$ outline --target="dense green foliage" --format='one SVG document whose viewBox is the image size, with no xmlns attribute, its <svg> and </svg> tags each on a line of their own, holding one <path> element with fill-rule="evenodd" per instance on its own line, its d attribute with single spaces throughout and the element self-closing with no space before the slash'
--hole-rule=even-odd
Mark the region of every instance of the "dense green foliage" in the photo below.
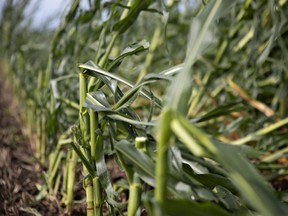
<svg viewBox="0 0 288 216">
<path fill-rule="evenodd" d="M 23 109 L 28 114 L 24 116 L 32 138 L 35 131 L 37 135 L 36 157 L 47 169 L 45 174 L 46 184 L 41 187 L 38 198 L 60 194 L 68 212 L 73 209 L 73 190 L 75 183 L 75 167 L 79 161 L 83 166 L 83 186 L 86 192 L 87 215 L 126 215 L 139 215 L 144 211 L 151 215 L 287 215 L 287 190 L 277 191 L 267 183 L 284 179 L 287 174 L 287 126 L 288 55 L 287 24 L 288 4 L 286 0 L 272 1 L 239 1 L 221 0 L 199 1 L 194 7 L 191 2 L 136 0 L 103 2 L 99 0 L 90 1 L 89 9 L 84 10 L 79 7 L 80 0 L 73 0 L 49 44 L 50 32 L 37 32 L 25 24 L 19 25 L 28 0 L 13 4 L 6 3 L 1 21 L 1 49 L 5 51 L 2 57 L 9 61 L 9 71 L 7 75 L 13 83 L 14 90 L 23 103 Z M 126 174 L 127 179 L 111 183 L 105 161 L 106 156 L 113 157 Z M 118 195 L 122 191 L 129 193 L 128 203 L 121 202 Z"/>
</svg>

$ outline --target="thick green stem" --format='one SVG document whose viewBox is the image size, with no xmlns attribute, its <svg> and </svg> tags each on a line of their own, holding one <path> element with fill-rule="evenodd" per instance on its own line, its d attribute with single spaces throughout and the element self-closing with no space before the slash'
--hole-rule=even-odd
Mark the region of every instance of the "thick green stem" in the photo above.
<svg viewBox="0 0 288 216">
<path fill-rule="evenodd" d="M 141 195 L 142 187 L 141 182 L 139 177 L 135 172 L 134 174 L 133 185 L 132 183 L 129 187 L 129 194 L 128 211 L 128 216 L 135 216 L 138 209 L 140 205 L 141 199 Z"/>
<path fill-rule="evenodd" d="M 47 139 L 46 126 L 46 118 L 44 113 L 42 113 L 41 118 L 41 135 L 40 152 L 40 160 L 41 164 L 44 164 L 46 160 L 46 143 Z"/>
<path fill-rule="evenodd" d="M 133 173 L 133 178 L 131 183 L 131 179 L 129 183 L 130 184 L 129 188 L 129 192 L 128 211 L 128 216 L 132 216 L 136 215 L 136 213 L 140 205 L 141 201 L 141 196 L 142 188 L 141 181 L 137 173 Z M 146 151 L 145 147 L 146 139 L 145 137 L 136 137 L 135 142 L 135 147 L 143 151 Z"/>
<path fill-rule="evenodd" d="M 135 142 L 135 147 L 144 152 L 146 152 L 146 142 L 147 138 L 145 137 L 136 137 Z"/>
<path fill-rule="evenodd" d="M 42 133 L 41 126 L 41 117 L 39 117 L 40 115 L 39 111 L 37 111 L 36 124 L 36 132 L 37 136 L 36 145 L 36 158 L 40 160 L 41 150 L 40 151 L 41 147 L 41 138 L 42 134 L 40 133 Z"/>
<path fill-rule="evenodd" d="M 61 181 L 62 173 L 61 172 L 57 172 L 57 174 L 53 190 L 53 195 L 56 196 L 58 191 L 59 191 Z"/>
<path fill-rule="evenodd" d="M 98 148 L 97 147 L 97 136 L 96 131 L 99 127 L 98 126 L 98 115 L 94 110 L 90 109 L 90 136 L 91 154 L 91 158 L 93 165 L 94 169 L 96 169 L 95 165 L 96 163 L 96 152 Z M 94 177 L 93 179 L 93 183 L 94 201 L 94 207 L 95 215 L 100 216 L 101 214 L 102 198 L 101 193 L 102 193 L 99 177 Z"/>
<path fill-rule="evenodd" d="M 85 100 L 87 91 L 86 87 L 86 83 L 85 76 L 84 74 L 80 72 L 79 75 L 79 103 L 80 111 L 79 109 L 80 114 L 83 114 L 84 112 L 84 107 L 83 107 Z"/>
<path fill-rule="evenodd" d="M 91 177 L 87 177 L 84 181 L 85 181 L 85 186 L 86 194 L 87 210 L 87 216 L 95 216 L 94 208 L 93 191 L 92 181 Z"/>
<path fill-rule="evenodd" d="M 90 109 L 90 137 L 91 153 L 91 157 L 93 165 L 94 169 L 95 168 L 96 156 L 96 139 L 97 141 L 96 131 L 98 127 L 98 115 L 94 110 Z"/>
<path fill-rule="evenodd" d="M 78 157 L 77 153 L 73 150 L 72 149 L 71 158 L 68 159 L 68 170 L 67 187 L 67 209 L 68 213 L 71 213 L 73 207 L 74 195 L 74 191 L 75 175 L 75 171 L 78 158 Z"/>
<path fill-rule="evenodd" d="M 97 216 L 98 216 L 102 215 L 101 211 L 102 205 L 102 191 L 100 183 L 99 177 L 94 177 L 93 180 L 93 186 L 94 198 L 95 210 L 94 208 L 95 214 Z"/>
<path fill-rule="evenodd" d="M 168 165 L 168 147 L 169 140 L 171 136 L 171 130 L 170 125 L 173 117 L 172 116 L 173 112 L 169 109 L 165 108 L 162 112 L 162 114 L 160 122 L 159 135 L 157 147 L 156 173 L 155 178 L 156 176 L 155 198 L 157 205 L 162 209 L 167 197 L 167 175 L 169 166 Z M 160 215 L 163 215 L 163 212 L 161 211 Z"/>
<path fill-rule="evenodd" d="M 94 208 L 94 202 L 93 197 L 94 199 L 93 192 L 93 184 L 92 179 L 87 169 L 83 163 L 83 172 L 85 177 L 84 181 L 84 185 L 86 193 L 86 202 L 87 216 L 93 216 L 95 215 Z M 84 148 L 81 148 L 82 153 L 87 159 L 87 154 Z"/>
<path fill-rule="evenodd" d="M 49 165 L 48 170 L 49 176 L 52 171 L 56 161 L 56 157 L 57 158 L 59 153 L 59 149 L 57 148 L 49 154 Z"/>
<path fill-rule="evenodd" d="M 97 136 L 96 131 L 99 127 L 98 116 L 98 114 L 91 109 L 89 112 L 90 116 L 90 139 L 91 153 L 91 157 L 94 169 L 96 169 L 95 165 L 96 161 L 97 141 Z M 100 178 L 96 177 L 94 178 L 93 179 L 93 184 L 94 200 L 95 206 L 94 208 L 95 214 L 100 216 L 101 214 L 102 198 L 101 193 L 102 195 L 102 191 L 99 179 Z M 99 63 L 99 67 L 104 67 L 107 61 L 112 49 L 118 35 L 118 33 L 114 33 L 110 42 L 104 54 Z M 97 78 L 93 77 L 89 79 L 88 90 L 89 91 L 91 91 L 91 89 Z M 85 93 L 85 98 L 86 96 L 86 91 Z M 81 105 L 81 100 L 80 102 L 80 107 Z M 88 212 L 87 210 L 87 214 L 88 216 Z"/>
<path fill-rule="evenodd" d="M 90 141 L 89 140 L 89 117 L 87 113 L 87 111 L 84 107 L 83 108 L 86 97 L 87 90 L 86 86 L 86 82 L 84 74 L 80 73 L 79 74 L 79 113 L 79 119 L 80 129 L 83 137 L 83 141 L 86 142 Z"/>
<path fill-rule="evenodd" d="M 62 194 L 66 195 L 62 197 L 62 202 L 66 203 L 67 206 L 67 188 L 69 171 L 69 163 L 73 150 L 72 148 L 69 148 L 67 153 L 66 155 L 66 159 L 64 165 L 62 173 L 63 172 L 62 189 Z"/>
<path fill-rule="evenodd" d="M 93 164 L 93 166 L 95 166 L 97 159 L 97 153 L 96 151 L 100 149 L 98 148 L 102 148 L 103 143 L 101 140 L 99 144 L 99 139 L 102 140 L 101 137 L 97 136 L 96 131 L 98 128 L 99 130 L 98 117 L 98 113 L 94 112 L 91 108 L 90 113 L 90 134 L 91 140 L 90 139 L 91 148 L 91 157 Z M 94 207 L 95 215 L 98 216 L 102 215 L 101 210 L 103 202 L 102 197 L 102 190 L 99 178 L 98 176 L 97 176 L 93 178 L 93 182 L 94 202 Z M 96 167 L 93 168 L 96 169 Z M 97 140 L 98 137 L 98 142 Z M 101 145 L 100 147 L 98 146 Z"/>
<path fill-rule="evenodd" d="M 54 163 L 50 173 L 49 174 L 49 184 L 52 189 L 53 187 L 55 178 L 59 169 L 60 164 L 63 154 L 63 152 L 61 151 L 59 152 L 57 152 L 56 155 L 55 159 L 55 163 Z"/>
<path fill-rule="evenodd" d="M 83 138 L 83 142 L 86 143 L 89 141 L 89 117 L 86 110 L 83 106 L 85 101 L 87 89 L 86 88 L 86 82 L 84 74 L 80 73 L 79 74 L 79 103 L 79 108 L 80 106 L 79 114 L 80 128 Z M 84 181 L 85 189 L 86 193 L 87 211 L 87 216 L 94 216 L 94 211 L 93 190 L 93 183 L 91 178 L 87 169 L 83 163 L 83 170 L 85 178 Z M 83 154 L 86 158 L 89 158 L 84 148 L 80 148 Z"/>
</svg>

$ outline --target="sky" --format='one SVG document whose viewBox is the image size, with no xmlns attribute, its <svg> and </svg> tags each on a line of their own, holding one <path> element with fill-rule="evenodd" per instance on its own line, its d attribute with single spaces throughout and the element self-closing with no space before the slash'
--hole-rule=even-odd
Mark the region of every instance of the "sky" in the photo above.
<svg viewBox="0 0 288 216">
<path fill-rule="evenodd" d="M 61 20 L 61 16 L 64 15 L 64 12 L 73 0 L 29 0 L 31 1 L 26 11 L 25 12 L 26 17 L 30 17 L 33 19 L 32 20 L 32 27 L 41 29 L 45 24 L 49 25 L 45 27 L 52 28 L 57 28 Z M 198 1 L 196 0 L 180 0 L 180 2 L 182 2 L 180 10 L 186 11 L 188 7 L 189 8 L 191 9 L 191 7 Z M 81 0 L 80 3 L 80 7 L 84 9 L 88 9 L 88 0 Z M 0 0 L 0 17 L 2 17 L 2 14 L 1 14 L 3 6 L 6 0 Z M 34 15 L 31 17 L 31 14 Z M 13 0 L 16 1 L 18 0 Z"/>
<path fill-rule="evenodd" d="M 41 28 L 48 20 L 49 24 L 49 27 L 53 28 L 58 26 L 60 22 L 61 16 L 69 4 L 70 0 L 31 0 L 31 2 L 29 6 L 25 12 L 26 16 L 33 14 L 33 11 L 36 9 L 35 13 L 32 20 L 32 26 L 37 28 L 37 27 Z"/>
<path fill-rule="evenodd" d="M 48 22 L 49 23 L 48 27 L 50 28 L 54 28 L 58 26 L 60 22 L 62 16 L 65 10 L 73 0 L 29 0 L 31 1 L 28 7 L 25 11 L 25 16 L 33 18 L 32 19 L 32 26 L 36 28 L 42 28 L 44 24 Z M 2 9 L 6 0 L 0 0 L 0 15 L 2 18 Z M 81 0 L 81 7 L 85 7 L 86 6 L 88 1 L 86 0 Z M 31 17 L 31 13 L 33 16 Z"/>
</svg>

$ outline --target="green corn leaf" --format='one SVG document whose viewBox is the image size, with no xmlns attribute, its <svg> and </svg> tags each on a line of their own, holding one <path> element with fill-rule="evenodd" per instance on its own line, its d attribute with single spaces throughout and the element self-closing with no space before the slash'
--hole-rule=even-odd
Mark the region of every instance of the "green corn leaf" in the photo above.
<svg viewBox="0 0 288 216">
<path fill-rule="evenodd" d="M 111 111 L 110 106 L 109 102 L 108 102 L 105 94 L 101 91 L 96 91 L 98 92 L 90 92 L 86 94 L 87 96 L 84 105 L 84 107 L 88 108 L 92 108 L 95 111 L 100 111 L 99 109 L 104 109 L 102 110 L 101 111 L 106 111 L 104 110 Z"/>
<path fill-rule="evenodd" d="M 216 202 L 217 201 L 217 197 L 213 194 L 211 190 L 203 187 L 198 187 L 200 188 L 194 188 L 194 192 L 195 191 L 197 195 L 199 200 L 202 201 L 209 201 L 214 202 L 212 201 Z"/>
<path fill-rule="evenodd" d="M 149 123 L 149 122 L 146 123 L 140 120 L 136 113 L 134 113 L 132 109 L 128 108 L 130 107 L 125 108 L 125 104 L 122 108 L 121 112 L 119 112 L 112 109 L 116 108 L 111 108 L 106 98 L 105 94 L 101 91 L 96 91 L 98 92 L 87 93 L 87 96 L 85 102 L 84 107 L 94 110 L 95 112 L 99 112 L 104 118 L 106 116 L 107 118 L 120 121 L 120 122 L 124 123 L 126 129 L 131 127 L 130 123 L 131 124 L 143 130 L 144 130 L 143 125 L 150 125 L 150 126 L 154 125 L 153 123 Z M 121 101 L 118 102 L 121 104 Z"/>
<path fill-rule="evenodd" d="M 141 151 L 137 149 L 130 143 L 124 140 L 122 140 L 115 145 L 115 149 L 122 155 L 123 155 L 123 158 L 129 162 L 131 164 L 132 164 L 140 169 L 147 175 L 151 177 L 155 176 L 154 175 L 154 172 L 155 166 L 152 160 L 145 154 Z"/>
<path fill-rule="evenodd" d="M 203 146 L 198 144 L 197 140 L 193 137 L 191 135 L 189 131 L 189 124 L 185 124 L 185 122 L 181 122 L 176 119 L 174 119 L 171 124 L 171 127 L 174 133 L 179 137 L 180 141 L 185 142 L 183 143 L 187 145 L 186 146 L 194 155 L 202 157 L 204 156 L 208 156 L 209 154 L 209 152 L 207 148 Z"/>
<path fill-rule="evenodd" d="M 273 153 L 261 159 L 262 162 L 270 162 L 270 163 L 280 158 L 280 157 L 284 157 L 286 153 L 287 155 L 288 151 L 288 147 L 284 148 Z"/>
<path fill-rule="evenodd" d="M 188 110 L 188 103 L 191 92 L 192 85 L 191 72 L 191 67 L 194 63 L 196 59 L 201 53 L 206 46 L 207 48 L 207 43 L 203 44 L 206 35 L 210 34 L 208 30 L 210 25 L 217 15 L 227 9 L 234 1 L 222 0 L 218 1 L 209 1 L 204 10 L 201 14 L 197 19 L 193 19 L 191 27 L 191 34 L 188 47 L 187 54 L 183 67 L 182 72 L 178 74 L 174 81 L 172 83 L 166 95 L 166 100 L 167 106 L 171 107 L 173 110 L 177 110 L 182 114 L 186 115 Z"/>
<path fill-rule="evenodd" d="M 232 194 L 230 189 L 229 191 L 227 188 L 228 187 L 224 187 L 217 185 L 213 190 L 213 191 L 216 195 L 220 201 L 222 203 L 223 203 L 226 208 L 227 209 L 234 212 L 240 212 L 239 208 L 240 210 L 241 203 L 239 202 L 239 198 Z M 247 215 L 249 213 L 247 208 L 247 212 L 246 213 L 243 207 L 243 214 Z"/>
<path fill-rule="evenodd" d="M 149 0 L 135 0 L 129 9 L 129 10 L 125 17 L 114 24 L 113 29 L 113 31 L 117 31 L 120 34 L 124 33 L 137 19 L 138 16 L 141 11 L 147 9 L 151 3 L 153 1 Z"/>
<path fill-rule="evenodd" d="M 122 109 L 130 106 L 136 99 L 143 85 L 137 85 L 132 88 L 126 93 L 123 96 L 112 108 L 113 110 L 118 111 Z"/>
<path fill-rule="evenodd" d="M 100 180 L 101 184 L 101 185 L 104 189 L 106 193 L 108 203 L 117 208 L 124 208 L 125 206 L 125 204 L 117 202 L 115 199 L 116 198 L 118 193 L 115 191 L 112 185 L 108 172 L 104 156 L 103 139 L 102 135 L 99 135 L 97 139 L 97 144 L 96 163 L 96 173 Z"/>
<path fill-rule="evenodd" d="M 193 144 L 209 149 L 210 157 L 214 159 L 220 163 L 228 172 L 227 174 L 238 191 L 252 206 L 260 212 L 265 215 L 283 215 L 285 211 L 283 206 L 277 200 L 274 196 L 270 189 L 266 184 L 264 180 L 252 165 L 239 153 L 237 149 L 233 149 L 228 147 L 224 144 L 222 144 L 215 140 L 211 139 L 211 137 L 192 124 L 189 124 L 187 120 L 180 116 L 172 121 L 172 129 L 179 137 L 179 133 L 177 130 L 178 125 L 182 125 L 187 132 L 186 136 L 181 138 L 185 145 L 186 144 L 188 148 L 191 142 L 190 139 L 197 140 Z"/>
<path fill-rule="evenodd" d="M 123 96 L 113 107 L 112 109 L 116 111 L 124 108 L 128 107 L 134 102 L 138 95 L 138 93 L 140 93 L 143 86 L 157 81 L 160 79 L 161 80 L 167 79 L 167 78 L 161 75 L 155 74 L 150 74 L 146 76 L 141 80 L 141 81 L 136 84 L 126 93 Z M 154 99 L 154 97 L 150 99 L 152 99 L 154 103 L 155 102 L 154 100 L 158 101 L 157 100 L 157 98 Z M 151 92 L 150 95 L 152 96 Z"/>
<path fill-rule="evenodd" d="M 172 80 L 171 77 L 168 76 L 171 74 L 166 75 L 168 74 L 164 74 L 160 73 L 158 74 L 154 73 L 150 73 L 146 75 L 141 79 L 140 83 L 143 82 L 148 83 L 146 84 L 151 83 L 163 80 L 164 81 L 170 81 Z"/>
<path fill-rule="evenodd" d="M 141 41 L 137 43 L 133 43 L 123 50 L 123 52 L 110 63 L 107 70 L 110 71 L 115 71 L 115 68 L 118 67 L 125 57 L 133 55 L 136 55 L 146 50 L 148 50 L 150 45 L 148 41 L 144 40 L 141 40 Z"/>
<path fill-rule="evenodd" d="M 120 97 L 122 94 L 122 92 L 118 88 L 117 84 L 117 80 L 110 77 L 104 74 L 105 75 L 98 74 L 97 78 L 99 79 L 98 82 L 101 81 L 110 89 L 110 91 L 117 96 L 118 96 L 119 93 Z M 92 67 L 97 68 L 101 70 L 103 70 L 100 66 L 96 64 L 92 61 L 91 60 L 87 62 L 86 61 L 85 65 L 88 65 Z M 97 90 L 101 87 L 102 87 L 103 84 L 100 84 L 100 86 L 98 86 Z M 81 71 L 84 73 L 87 71 L 83 70 Z M 115 94 L 117 92 L 118 94 Z M 95 86 L 97 85 L 96 83 Z"/>
<path fill-rule="evenodd" d="M 212 189 L 217 186 L 222 186 L 226 188 L 230 191 L 234 193 L 238 192 L 237 191 L 234 186 L 229 179 L 223 176 L 216 174 L 211 173 L 203 174 L 195 174 L 188 165 L 184 165 L 184 169 L 185 171 L 189 176 L 190 177 L 196 180 L 200 183 L 208 188 Z"/>
<path fill-rule="evenodd" d="M 232 112 L 238 111 L 242 111 L 244 107 L 244 106 L 238 103 L 230 103 L 226 105 L 223 105 L 219 106 L 212 110 L 207 112 L 207 113 L 200 117 L 198 117 L 192 120 L 193 123 L 207 121 L 211 119 L 214 119 L 221 116 L 226 115 L 227 115 Z"/>
<path fill-rule="evenodd" d="M 171 76 L 180 72 L 181 72 L 181 71 L 183 68 L 183 64 L 178 64 L 180 65 L 177 65 L 173 67 L 167 69 L 159 73 L 167 76 Z"/>
<path fill-rule="evenodd" d="M 157 123 L 150 122 L 138 121 L 127 117 L 127 116 L 117 113 L 114 114 L 107 115 L 107 117 L 108 117 L 115 120 L 121 121 L 134 125 L 136 127 L 143 128 L 140 126 L 155 126 L 156 124 Z"/>
<path fill-rule="evenodd" d="M 93 169 L 89 162 L 86 158 L 82 153 L 80 149 L 76 146 L 74 142 L 71 142 L 71 145 L 73 149 L 77 154 L 79 157 L 81 161 L 87 169 L 90 175 L 94 177 L 95 174 Z"/>
<path fill-rule="evenodd" d="M 71 107 L 75 109 L 75 110 L 79 110 L 79 104 L 75 103 L 74 101 L 70 100 L 67 98 L 60 96 L 56 99 L 59 101 L 64 103 L 65 104 L 66 104 Z"/>
<path fill-rule="evenodd" d="M 273 47 L 274 43 L 275 40 L 279 32 L 279 22 L 275 22 L 277 23 L 274 25 L 272 34 L 269 39 L 267 43 L 266 47 L 262 53 L 257 60 L 257 64 L 260 65 L 264 62 L 265 62 L 265 61 L 269 55 Z"/>
<path fill-rule="evenodd" d="M 199 203 L 187 200 L 180 200 L 170 199 L 172 200 L 167 200 L 167 202 L 165 202 L 164 209 L 166 214 L 170 216 L 180 216 L 178 215 L 185 216 L 189 216 L 193 215 L 198 216 L 209 216 L 213 215 L 226 216 L 231 215 L 228 213 L 220 207 L 213 203 L 214 202 L 209 202 Z"/>
<path fill-rule="evenodd" d="M 277 122 L 265 127 L 247 135 L 244 137 L 237 140 L 231 142 L 231 144 L 241 145 L 251 141 L 256 140 L 263 136 L 268 134 L 277 129 L 284 126 L 284 125 L 288 124 L 288 117 Z"/>
<path fill-rule="evenodd" d="M 83 64 L 78 65 L 78 67 L 85 70 L 82 72 L 90 76 L 97 77 L 100 75 L 98 74 L 103 75 L 109 77 L 118 81 L 132 88 L 134 85 L 129 81 L 115 74 L 110 73 L 102 69 L 98 68 L 89 65 Z M 150 92 L 144 89 L 143 88 L 140 92 L 140 94 L 147 98 L 151 100 L 154 99 L 157 106 L 161 107 L 161 103 L 160 99 L 156 97 L 151 95 Z"/>
</svg>

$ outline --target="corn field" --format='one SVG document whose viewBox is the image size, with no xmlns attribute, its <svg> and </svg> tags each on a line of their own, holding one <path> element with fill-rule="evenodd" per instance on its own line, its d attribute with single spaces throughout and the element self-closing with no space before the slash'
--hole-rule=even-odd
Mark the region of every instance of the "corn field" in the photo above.
<svg viewBox="0 0 288 216">
<path fill-rule="evenodd" d="M 23 205 L 19 211 L 25 215 L 85 215 L 89 216 L 114 215 L 188 216 L 195 215 L 254 215 L 275 216 L 288 215 L 288 125 L 288 0 L 225 0 L 181 1 L 121 0 L 110 1 L 88 0 L 88 8 L 81 7 L 83 0 L 71 1 L 56 29 L 34 29 L 24 16 L 24 12 L 31 0 L 6 0 L 2 10 L 0 42 L 1 52 L 1 75 L 8 84 L 14 99 L 20 104 L 22 124 L 34 150 L 34 155 L 30 163 L 38 167 L 37 175 L 40 180 L 31 205 Z M 54 213 L 41 211 L 36 204 L 44 201 L 56 203 Z M 75 213 L 75 207 L 83 206 L 82 212 Z"/>
</svg>

